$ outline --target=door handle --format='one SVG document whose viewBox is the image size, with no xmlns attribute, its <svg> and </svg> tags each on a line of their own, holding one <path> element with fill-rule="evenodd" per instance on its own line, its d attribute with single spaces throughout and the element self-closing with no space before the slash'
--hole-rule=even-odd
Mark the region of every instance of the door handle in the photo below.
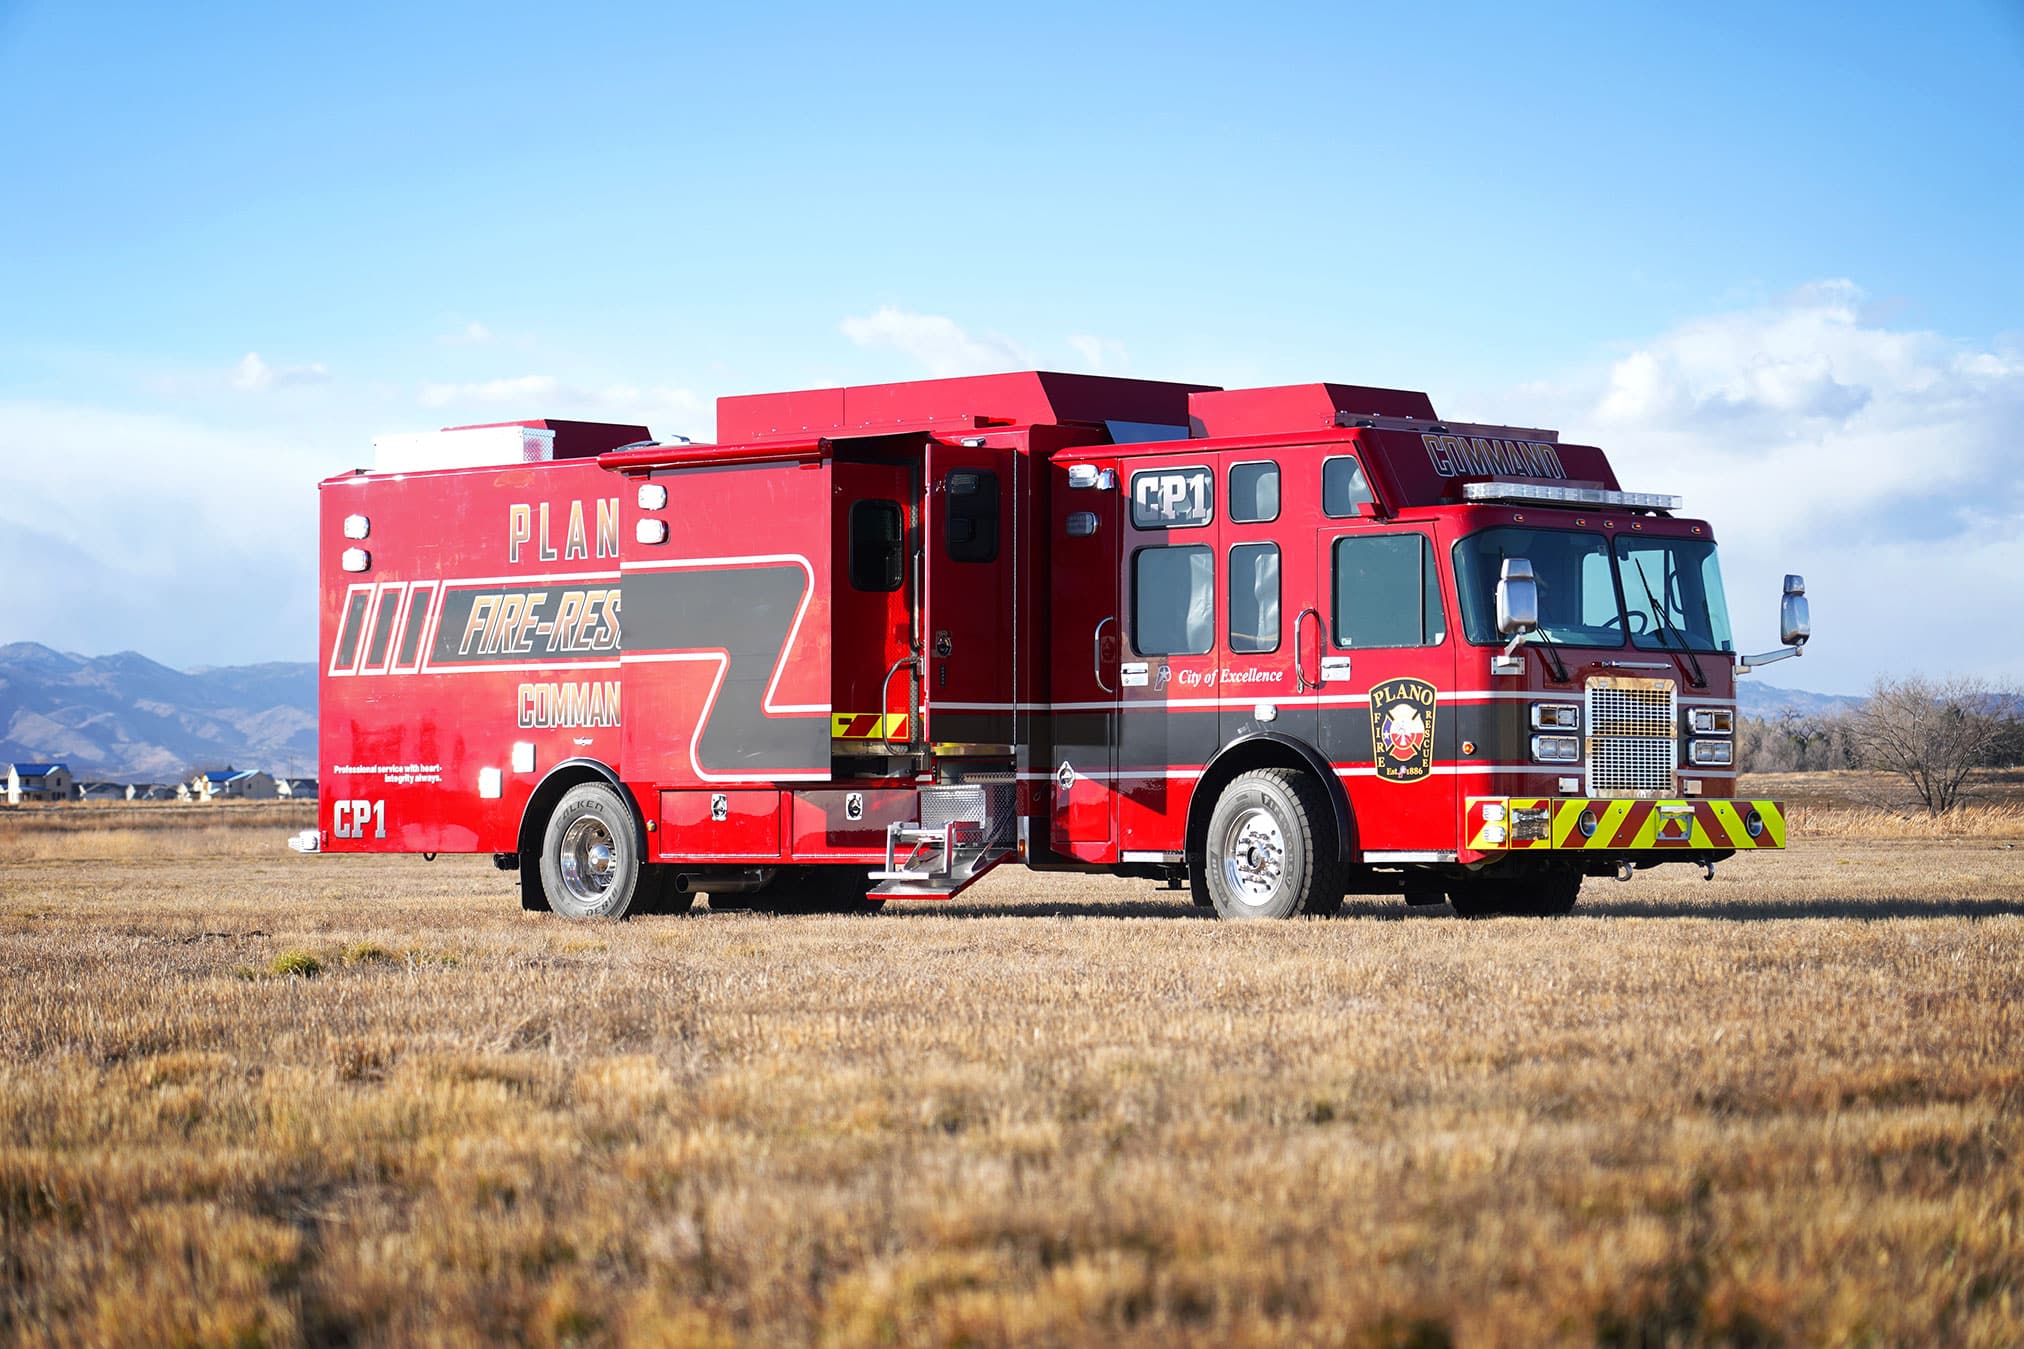
<svg viewBox="0 0 2024 1349">
<path fill-rule="evenodd" d="M 1312 688 L 1317 689 L 1321 686 L 1318 681 L 1309 681 L 1305 675 L 1302 655 L 1301 636 L 1305 620 L 1312 614 L 1316 622 L 1318 632 L 1322 630 L 1322 620 L 1318 610 L 1312 605 L 1301 611 L 1296 618 L 1294 633 L 1294 661 L 1296 677 L 1297 692 L 1304 692 Z"/>
<path fill-rule="evenodd" d="M 1105 627 L 1116 622 L 1115 616 L 1107 616 L 1096 625 L 1093 635 L 1093 674 L 1098 688 L 1107 694 L 1115 694 L 1117 690 L 1108 685 L 1102 678 L 1103 652 L 1103 631 Z"/>
</svg>

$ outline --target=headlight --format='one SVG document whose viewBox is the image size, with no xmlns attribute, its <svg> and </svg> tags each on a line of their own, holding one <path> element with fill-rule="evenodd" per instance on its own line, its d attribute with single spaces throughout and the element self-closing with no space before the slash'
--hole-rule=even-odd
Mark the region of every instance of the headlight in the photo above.
<svg viewBox="0 0 2024 1349">
<path fill-rule="evenodd" d="M 1579 739 L 1570 735 L 1534 735 L 1531 741 L 1532 756 L 1535 761 L 1561 763 L 1571 763 L 1579 760 Z"/>
<path fill-rule="evenodd" d="M 1691 710 L 1692 728 L 1695 734 L 1706 735 L 1732 735 L 1734 728 L 1734 710 L 1725 708 L 1699 708 Z"/>
<path fill-rule="evenodd" d="M 1579 727 L 1579 708 L 1576 704 L 1536 703 L 1531 707 L 1531 724 L 1534 729 L 1574 731 Z"/>
<path fill-rule="evenodd" d="M 1733 762 L 1733 745 L 1726 741 L 1697 741 L 1692 742 L 1690 749 L 1690 762 L 1697 766 L 1727 766 Z"/>
</svg>

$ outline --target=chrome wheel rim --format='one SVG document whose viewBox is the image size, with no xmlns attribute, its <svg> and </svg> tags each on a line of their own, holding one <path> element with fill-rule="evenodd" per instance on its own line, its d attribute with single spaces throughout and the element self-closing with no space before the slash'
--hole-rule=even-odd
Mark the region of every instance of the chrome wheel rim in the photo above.
<svg viewBox="0 0 2024 1349">
<path fill-rule="evenodd" d="M 574 900 L 589 906 L 600 905 L 605 899 L 617 874 L 617 860 L 613 838 L 601 819 L 587 815 L 574 820 L 566 829 L 560 844 L 559 869 L 563 886 Z"/>
<path fill-rule="evenodd" d="M 1258 907 L 1270 903 L 1278 894 L 1284 882 L 1286 852 L 1283 832 L 1271 813 L 1260 807 L 1243 811 L 1226 829 L 1221 850 L 1225 879 L 1232 894 L 1247 907 Z"/>
</svg>

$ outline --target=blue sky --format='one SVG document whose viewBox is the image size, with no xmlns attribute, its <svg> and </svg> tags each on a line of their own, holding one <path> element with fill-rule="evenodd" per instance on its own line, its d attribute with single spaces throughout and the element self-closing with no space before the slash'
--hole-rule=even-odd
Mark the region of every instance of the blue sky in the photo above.
<svg viewBox="0 0 2024 1349">
<path fill-rule="evenodd" d="M 2008 579 L 2024 564 L 2016 442 L 2024 416 L 2024 7 L 1985 0 L 1912 6 L 1448 7 L 1430 21 L 1401 6 L 734 7 L 426 5 L 134 7 L 0 2 L 0 564 L 15 581 L 0 596 L 0 634 L 94 652 L 131 646 L 176 664 L 310 656 L 312 482 L 368 458 L 372 434 L 500 416 L 596 415 L 707 435 L 717 394 L 1036 364 L 1234 385 L 1327 378 L 1428 389 L 1454 415 L 1553 425 L 1616 450 L 1630 484 L 1680 491 L 1718 523 L 1740 629 L 1768 639 L 1779 569 L 1809 571 L 1822 638 L 1784 680 L 1838 690 L 1907 664 L 1907 649 L 1862 634 L 1878 603 L 1902 605 L 1906 636 L 1943 643 L 1954 668 L 2024 681 L 2024 639 L 1980 631 L 1938 549 Z"/>
</svg>

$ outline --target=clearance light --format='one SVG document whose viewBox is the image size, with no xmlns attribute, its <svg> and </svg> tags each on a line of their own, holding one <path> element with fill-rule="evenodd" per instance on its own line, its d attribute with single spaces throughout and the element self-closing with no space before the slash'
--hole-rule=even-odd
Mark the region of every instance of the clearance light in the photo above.
<svg viewBox="0 0 2024 1349">
<path fill-rule="evenodd" d="M 1727 766 L 1733 762 L 1733 745 L 1726 741 L 1709 741 L 1697 740 L 1691 743 L 1690 760 L 1694 766 Z"/>
<path fill-rule="evenodd" d="M 666 508 L 668 497 L 667 487 L 662 484 L 643 483 L 638 487 L 637 502 L 641 510 L 659 510 Z"/>
<path fill-rule="evenodd" d="M 370 554 L 366 549 L 354 547 L 343 550 L 340 560 L 342 570 L 349 573 L 366 572 L 370 567 Z"/>
<path fill-rule="evenodd" d="M 655 545 L 665 543 L 668 537 L 668 525 L 666 521 L 658 519 L 642 518 L 636 522 L 636 542 L 646 545 Z"/>
<path fill-rule="evenodd" d="M 1535 761 L 1561 763 L 1577 762 L 1579 755 L 1579 739 L 1570 735 L 1534 735 L 1531 741 L 1532 756 Z"/>
<path fill-rule="evenodd" d="M 345 517 L 343 524 L 343 535 L 347 540 L 363 540 L 369 537 L 370 524 L 368 516 L 360 514 L 353 514 Z"/>
<path fill-rule="evenodd" d="M 1679 510 L 1683 499 L 1675 495 L 1491 481 L 1470 482 L 1463 486 L 1463 499 L 1474 502 L 1524 502 L 1614 506 L 1666 510 Z"/>
<path fill-rule="evenodd" d="M 1697 735 L 1733 735 L 1734 723 L 1734 711 L 1730 709 L 1707 709 L 1693 709 L 1692 716 L 1692 729 Z"/>
<path fill-rule="evenodd" d="M 1539 703 L 1532 706 L 1531 722 L 1534 729 L 1574 730 L 1578 728 L 1579 708 L 1574 704 Z"/>
</svg>

